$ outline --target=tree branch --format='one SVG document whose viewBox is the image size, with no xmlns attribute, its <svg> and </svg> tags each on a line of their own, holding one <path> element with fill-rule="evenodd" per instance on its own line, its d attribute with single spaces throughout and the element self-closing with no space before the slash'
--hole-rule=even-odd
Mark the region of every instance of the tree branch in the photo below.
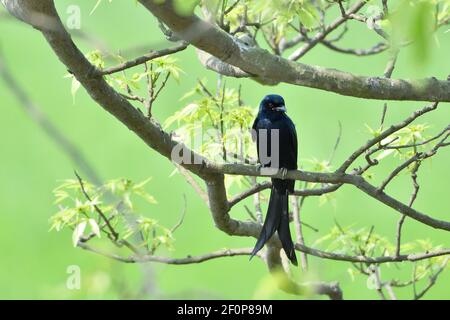
<svg viewBox="0 0 450 320">
<path fill-rule="evenodd" d="M 256 193 L 263 191 L 272 187 L 272 183 L 268 181 L 263 182 L 255 184 L 250 188 L 243 192 L 235 196 L 229 200 L 229 204 L 230 208 L 234 206 L 248 197 Z M 343 184 L 336 184 L 332 185 L 328 185 L 322 188 L 306 189 L 295 190 L 291 195 L 298 196 L 320 196 L 324 194 L 333 192 L 337 190 Z"/>
<path fill-rule="evenodd" d="M 303 46 L 295 51 L 289 56 L 289 60 L 295 61 L 299 59 L 305 55 L 309 51 L 326 37 L 330 33 L 335 30 L 349 19 L 348 15 L 353 14 L 359 11 L 366 3 L 366 1 L 359 1 L 350 8 L 348 12 L 343 12 L 342 15 L 325 28 L 323 31 L 318 33 L 312 38 Z"/>
<path fill-rule="evenodd" d="M 231 206 L 257 192 L 258 186 L 228 201 L 224 181 L 224 174 L 273 177 L 329 184 L 321 189 L 301 190 L 300 194 L 309 195 L 335 191 L 343 184 L 352 184 L 373 198 L 389 206 L 402 214 L 432 227 L 450 231 L 450 222 L 438 220 L 423 214 L 391 197 L 370 184 L 360 175 L 361 171 L 346 172 L 350 165 L 360 156 L 376 144 L 410 123 L 419 116 L 438 107 L 436 103 L 417 112 L 403 122 L 386 130 L 379 136 L 369 141 L 351 155 L 336 172 L 323 173 L 292 170 L 285 177 L 279 172 L 270 172 L 251 165 L 213 163 L 185 146 L 178 143 L 171 135 L 164 131 L 156 120 L 147 118 L 137 110 L 122 96 L 107 84 L 76 46 L 62 24 L 51 0 L 34 1 L 0 0 L 14 15 L 40 30 L 58 57 L 83 86 L 94 100 L 142 139 L 150 147 L 168 159 L 173 160 L 172 153 L 181 146 L 180 154 L 194 162 L 186 161 L 180 164 L 187 170 L 197 175 L 206 182 L 208 203 L 214 222 L 219 229 L 230 235 L 258 237 L 262 226 L 252 221 L 239 221 L 232 218 L 229 213 Z M 247 48 L 219 29 L 201 20 L 195 16 L 183 17 L 176 14 L 170 0 L 166 0 L 163 4 L 158 4 L 151 0 L 139 0 L 155 15 L 186 40 L 223 61 L 239 68 L 260 79 L 269 78 L 273 80 L 312 87 L 358 97 L 380 99 L 450 101 L 450 82 L 433 79 L 422 82 L 361 77 L 335 70 L 299 64 L 274 56 L 259 48 Z M 450 254 L 449 249 L 419 254 L 374 257 L 358 256 L 351 256 L 312 249 L 300 244 L 296 244 L 296 250 L 321 258 L 353 262 L 376 263 L 414 261 Z M 137 257 L 149 261 L 174 264 L 197 263 L 228 254 L 221 251 L 210 255 L 180 259 L 162 258 L 148 255 Z M 438 148 L 446 145 L 447 134 L 426 156 L 434 155 Z M 132 258 L 126 258 L 105 254 L 125 262 L 146 262 Z M 279 248 L 279 240 L 276 236 L 268 243 L 268 247 Z M 239 249 L 245 251 L 232 251 L 237 255 L 249 255 L 251 249 Z M 81 242 L 80 246 L 86 248 L 86 244 Z"/>
<path fill-rule="evenodd" d="M 185 258 L 173 258 L 150 255 L 136 256 L 124 257 L 109 253 L 93 247 L 85 243 L 81 243 L 79 242 L 77 246 L 81 248 L 106 257 L 115 260 L 126 263 L 140 263 L 153 262 L 166 264 L 179 265 L 193 264 L 200 263 L 211 260 L 224 257 L 243 256 L 247 256 L 251 254 L 253 248 L 237 249 L 227 249 L 221 250 L 206 254 L 198 256 L 188 256 Z"/>
<path fill-rule="evenodd" d="M 254 77 L 262 80 L 269 79 L 273 82 L 282 82 L 334 92 L 339 94 L 369 99 L 392 100 L 439 101 L 450 102 L 450 81 L 440 81 L 434 78 L 418 80 L 392 79 L 358 76 L 350 73 L 337 70 L 297 63 L 269 53 L 265 50 L 257 47 L 247 47 L 219 28 L 199 18 L 195 15 L 187 16 L 181 16 L 177 14 L 172 0 L 157 2 L 153 0 L 138 0 L 155 16 L 161 20 L 182 38 L 201 50 L 207 52 L 223 62 L 239 68 Z"/>
<path fill-rule="evenodd" d="M 322 251 L 317 249 L 312 248 L 296 243 L 295 246 L 296 250 L 321 258 L 332 260 L 352 262 L 361 263 L 378 264 L 395 262 L 412 261 L 417 261 L 427 259 L 434 257 L 448 255 L 450 254 L 450 249 L 445 249 L 433 252 L 418 253 L 412 254 L 405 254 L 397 256 L 391 256 L 369 257 L 361 255 L 353 256 L 342 254 Z"/>
<path fill-rule="evenodd" d="M 127 61 L 119 65 L 101 70 L 97 70 L 96 74 L 102 76 L 108 75 L 122 71 L 136 66 L 141 65 L 151 60 L 168 55 L 181 51 L 187 48 L 189 44 L 183 42 L 178 45 L 174 47 L 157 51 L 153 51 L 135 59 Z"/>
<path fill-rule="evenodd" d="M 420 110 L 416 111 L 410 116 L 403 121 L 397 124 L 390 127 L 382 132 L 382 133 L 371 139 L 364 145 L 359 148 L 349 156 L 345 162 L 339 167 L 338 172 L 345 172 L 349 167 L 358 157 L 369 149 L 376 144 L 380 142 L 394 133 L 405 127 L 411 123 L 416 119 L 421 116 L 427 113 L 436 109 L 439 103 L 436 102 L 431 105 L 425 107 Z"/>
</svg>

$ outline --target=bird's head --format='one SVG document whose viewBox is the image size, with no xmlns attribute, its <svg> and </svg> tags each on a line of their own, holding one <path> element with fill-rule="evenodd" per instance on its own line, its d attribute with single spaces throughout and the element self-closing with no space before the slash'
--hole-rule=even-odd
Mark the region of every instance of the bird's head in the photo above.
<svg viewBox="0 0 450 320">
<path fill-rule="evenodd" d="M 260 111 L 263 112 L 287 112 L 284 100 L 280 95 L 272 94 L 271 94 L 264 97 L 260 104 Z"/>
</svg>

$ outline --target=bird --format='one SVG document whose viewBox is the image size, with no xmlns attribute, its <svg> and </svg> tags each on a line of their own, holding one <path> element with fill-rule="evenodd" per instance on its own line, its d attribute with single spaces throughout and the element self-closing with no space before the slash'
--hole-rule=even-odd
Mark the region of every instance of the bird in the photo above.
<svg viewBox="0 0 450 320">
<path fill-rule="evenodd" d="M 297 170 L 298 146 L 297 135 L 295 126 L 292 120 L 288 117 L 285 102 L 282 96 L 274 94 L 269 94 L 264 97 L 260 104 L 258 113 L 252 127 L 252 135 L 257 145 L 257 149 L 259 166 L 263 168 L 269 167 L 276 168 L 281 171 L 282 179 L 276 178 L 271 179 L 272 185 L 266 217 L 259 236 L 254 248 L 251 254 L 250 259 L 258 252 L 273 235 L 277 231 L 283 248 L 287 256 L 293 265 L 298 265 L 294 246 L 290 232 L 289 223 L 289 213 L 288 194 L 294 192 L 295 180 L 283 179 L 288 170 Z M 278 129 L 278 149 L 272 145 L 271 141 L 275 143 L 271 138 L 275 133 Z"/>
</svg>

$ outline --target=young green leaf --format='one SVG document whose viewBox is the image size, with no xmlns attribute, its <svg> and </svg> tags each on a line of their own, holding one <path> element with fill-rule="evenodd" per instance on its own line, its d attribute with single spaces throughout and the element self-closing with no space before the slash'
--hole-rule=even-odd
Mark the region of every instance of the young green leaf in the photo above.
<svg viewBox="0 0 450 320">
<path fill-rule="evenodd" d="M 81 237 L 82 237 L 87 224 L 88 223 L 84 220 L 78 224 L 75 228 L 72 235 L 72 242 L 74 247 L 77 247 L 77 245 Z"/>
</svg>

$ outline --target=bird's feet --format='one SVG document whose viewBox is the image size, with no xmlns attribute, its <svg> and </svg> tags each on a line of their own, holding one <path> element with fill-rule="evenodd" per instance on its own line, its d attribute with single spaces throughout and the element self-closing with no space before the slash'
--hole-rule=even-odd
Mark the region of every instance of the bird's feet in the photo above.
<svg viewBox="0 0 450 320">
<path fill-rule="evenodd" d="M 284 180 L 286 179 L 288 171 L 286 168 L 280 168 L 279 170 L 281 175 L 281 179 Z"/>
</svg>

